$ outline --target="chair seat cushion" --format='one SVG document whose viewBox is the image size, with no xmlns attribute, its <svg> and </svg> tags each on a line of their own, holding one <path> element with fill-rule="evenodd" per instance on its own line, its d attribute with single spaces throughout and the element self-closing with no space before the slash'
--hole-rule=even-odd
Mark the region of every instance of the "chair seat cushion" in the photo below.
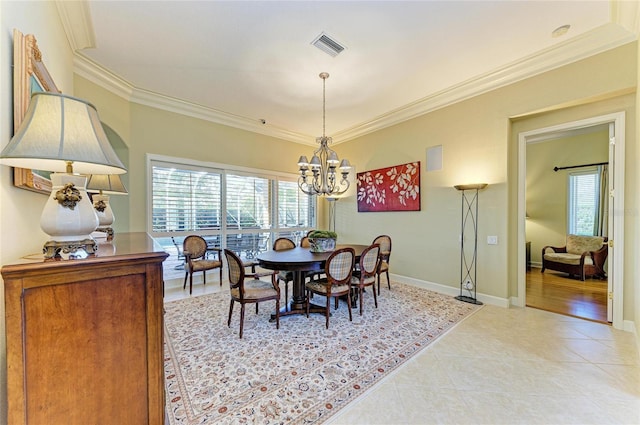
<svg viewBox="0 0 640 425">
<path fill-rule="evenodd" d="M 306 283 L 306 287 L 310 290 L 316 293 L 321 294 L 327 294 L 328 290 L 328 285 L 326 279 L 321 279 L 319 280 L 313 280 Z M 349 291 L 351 285 L 345 284 L 343 285 L 333 285 L 331 288 L 331 293 L 339 294 L 340 293 L 345 293 Z"/>
<path fill-rule="evenodd" d="M 222 265 L 221 261 L 217 260 L 212 260 L 202 259 L 204 260 L 193 261 L 192 264 L 192 271 L 196 272 L 221 267 Z"/>
<path fill-rule="evenodd" d="M 278 294 L 271 283 L 260 280 L 254 279 L 256 280 L 249 280 L 245 281 L 244 285 L 245 291 L 245 300 L 258 300 L 267 298 L 272 297 L 276 298 Z M 240 298 L 239 288 L 232 288 L 231 291 L 231 295 L 235 300 Z"/>
<path fill-rule="evenodd" d="M 579 255 L 568 253 L 545 253 L 544 258 L 545 260 L 560 263 L 572 265 L 580 265 L 580 261 L 581 255 Z M 593 262 L 591 256 L 585 256 L 584 265 L 593 265 Z"/>
<path fill-rule="evenodd" d="M 379 271 L 381 272 L 385 272 L 389 270 L 389 264 L 387 262 L 383 261 L 380 262 Z"/>
</svg>

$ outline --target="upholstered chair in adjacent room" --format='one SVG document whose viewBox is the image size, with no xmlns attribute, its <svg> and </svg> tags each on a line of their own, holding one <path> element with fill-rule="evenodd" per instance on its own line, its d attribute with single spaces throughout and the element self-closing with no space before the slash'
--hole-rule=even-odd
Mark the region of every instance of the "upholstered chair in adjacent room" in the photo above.
<svg viewBox="0 0 640 425">
<path fill-rule="evenodd" d="M 309 315 L 311 294 L 317 294 L 326 297 L 326 307 L 325 311 L 326 321 L 326 328 L 329 328 L 330 306 L 331 298 L 336 298 L 342 296 L 347 296 L 347 303 L 349 314 L 349 320 L 352 321 L 351 302 L 351 282 L 352 274 L 355 263 L 355 251 L 351 248 L 343 248 L 334 251 L 327 259 L 325 265 L 325 273 L 326 277 L 318 280 L 312 280 L 305 284 L 307 294 L 306 299 L 306 310 L 307 318 Z"/>
<path fill-rule="evenodd" d="M 374 244 L 365 249 L 362 253 L 359 262 L 359 266 L 353 273 L 351 281 L 351 286 L 358 291 L 360 313 L 361 317 L 363 313 L 363 302 L 364 288 L 368 286 L 373 286 L 373 295 L 376 309 L 378 305 L 376 290 L 375 291 L 376 276 L 380 260 L 379 256 L 380 250 L 380 245 Z"/>
<path fill-rule="evenodd" d="M 205 239 L 197 235 L 189 235 L 184 239 L 183 246 L 183 254 L 185 257 L 185 276 L 183 290 L 186 287 L 187 277 L 189 277 L 190 288 L 189 293 L 192 294 L 192 289 L 193 273 L 203 271 L 203 284 L 206 284 L 206 270 L 219 269 L 220 284 L 222 287 L 222 269 L 221 248 L 208 248 Z M 215 258 L 210 259 L 207 255 L 213 253 Z"/>
<path fill-rule="evenodd" d="M 228 325 L 230 327 L 234 303 L 239 302 L 241 306 L 239 338 L 243 337 L 243 327 L 245 311 L 245 304 L 250 303 L 256 303 L 256 313 L 258 313 L 258 303 L 271 300 L 275 300 L 275 308 L 276 328 L 279 329 L 280 291 L 279 287 L 276 282 L 276 272 L 272 271 L 256 274 L 250 273 L 246 273 L 242 260 L 231 250 L 226 249 L 224 250 L 228 266 L 230 293 L 231 297 L 229 310 Z M 270 276 L 270 282 L 263 281 L 258 278 L 266 276 Z"/>
<path fill-rule="evenodd" d="M 280 237 L 274 241 L 273 246 L 273 251 L 279 251 L 283 250 L 292 249 L 296 247 L 295 241 L 285 237 Z M 283 280 L 285 284 L 285 305 L 288 309 L 288 283 L 293 281 L 293 272 L 289 271 L 280 271 L 277 276 L 277 281 L 278 285 Z"/>
<path fill-rule="evenodd" d="M 383 273 L 386 275 L 388 287 L 390 291 L 389 264 L 392 244 L 390 236 L 386 235 L 380 235 L 374 239 L 373 244 L 376 244 L 380 245 L 380 260 L 377 272 L 378 295 L 380 295 L 380 277 Z"/>
</svg>

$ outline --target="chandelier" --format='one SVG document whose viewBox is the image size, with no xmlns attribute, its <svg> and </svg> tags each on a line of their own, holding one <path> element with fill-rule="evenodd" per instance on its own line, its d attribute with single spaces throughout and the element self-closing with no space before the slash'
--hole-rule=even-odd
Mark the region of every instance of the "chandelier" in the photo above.
<svg viewBox="0 0 640 425">
<path fill-rule="evenodd" d="M 318 75 L 323 81 L 323 128 L 322 137 L 317 137 L 316 142 L 320 144 L 319 149 L 315 150 L 310 162 L 305 155 L 301 156 L 298 163 L 300 174 L 298 181 L 299 187 L 302 192 L 309 195 L 339 195 L 345 193 L 349 187 L 349 182 L 347 179 L 351 166 L 347 158 L 340 161 L 337 155 L 328 145 L 332 143 L 332 138 L 325 135 L 325 105 L 326 101 L 325 92 L 325 86 L 326 80 L 329 76 L 327 72 L 323 72 Z M 342 176 L 341 180 L 338 183 L 336 174 L 338 168 Z M 306 174 L 311 171 L 311 175 Z"/>
</svg>

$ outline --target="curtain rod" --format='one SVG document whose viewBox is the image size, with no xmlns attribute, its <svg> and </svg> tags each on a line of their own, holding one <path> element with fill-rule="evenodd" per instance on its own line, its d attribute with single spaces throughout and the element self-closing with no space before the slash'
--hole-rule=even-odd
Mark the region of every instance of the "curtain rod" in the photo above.
<svg viewBox="0 0 640 425">
<path fill-rule="evenodd" d="M 598 162 L 600 163 L 595 163 L 572 166 L 560 167 L 555 166 L 553 170 L 556 172 L 559 170 L 569 169 L 585 167 L 593 166 L 604 165 L 608 164 L 608 162 Z"/>
</svg>

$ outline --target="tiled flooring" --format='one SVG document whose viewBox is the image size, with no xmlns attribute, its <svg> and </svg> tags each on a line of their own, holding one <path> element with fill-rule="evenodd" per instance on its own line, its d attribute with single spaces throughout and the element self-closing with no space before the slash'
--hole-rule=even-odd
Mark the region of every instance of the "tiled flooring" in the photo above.
<svg viewBox="0 0 640 425">
<path fill-rule="evenodd" d="M 640 424 L 640 361 L 634 335 L 605 325 L 529 308 L 505 309 L 487 305 L 443 336 L 351 405 L 329 420 L 331 425 L 449 424 Z M 219 282 L 213 279 L 206 286 L 194 284 L 193 296 L 220 290 Z M 167 289 L 166 300 L 184 297 L 188 292 L 181 289 Z"/>
</svg>

